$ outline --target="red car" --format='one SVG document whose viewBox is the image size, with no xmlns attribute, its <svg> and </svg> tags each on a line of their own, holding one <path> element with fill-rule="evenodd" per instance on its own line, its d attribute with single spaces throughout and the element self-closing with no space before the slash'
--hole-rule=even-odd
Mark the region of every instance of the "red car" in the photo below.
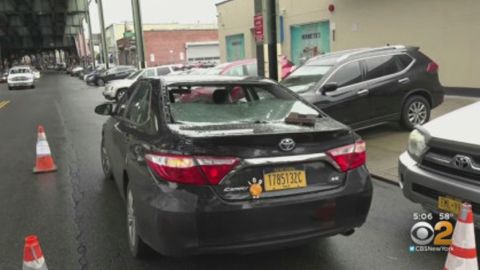
<svg viewBox="0 0 480 270">
<path fill-rule="evenodd" d="M 232 62 L 221 64 L 211 69 L 207 73 L 207 75 L 216 75 L 239 76 L 258 76 L 257 65 L 257 59 L 246 59 L 244 60 L 240 60 Z M 294 64 L 290 61 L 283 55 L 280 60 L 279 59 L 282 69 L 282 79 L 288 76 L 295 68 Z"/>
<path fill-rule="evenodd" d="M 258 76 L 257 67 L 257 59 L 246 59 L 232 62 L 224 63 L 217 66 L 208 70 L 204 75 L 212 75 L 237 76 Z M 213 102 L 213 93 L 216 88 L 210 88 L 206 87 L 197 90 L 188 95 L 184 95 L 180 98 L 183 102 L 197 100 L 209 100 Z M 285 56 L 281 56 L 280 62 L 282 69 L 282 79 L 288 76 L 295 68 L 294 64 L 288 60 Z M 242 99 L 238 96 L 233 95 L 232 97 L 233 101 Z"/>
</svg>

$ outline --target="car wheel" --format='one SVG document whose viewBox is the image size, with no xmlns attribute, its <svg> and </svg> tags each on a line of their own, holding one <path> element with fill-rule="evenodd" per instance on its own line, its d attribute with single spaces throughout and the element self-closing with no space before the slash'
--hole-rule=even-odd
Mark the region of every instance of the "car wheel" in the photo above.
<svg viewBox="0 0 480 270">
<path fill-rule="evenodd" d="M 428 122 L 430 118 L 430 105 L 428 101 L 424 97 L 420 96 L 412 96 L 407 99 L 403 106 L 402 111 L 402 115 L 401 122 L 404 127 L 408 130 L 413 130 L 415 126 L 424 124 Z"/>
<path fill-rule="evenodd" d="M 102 167 L 105 177 L 106 180 L 112 180 L 113 178 L 113 173 L 111 165 L 111 161 L 104 143 L 104 139 L 102 139 L 101 148 L 101 157 Z"/>
<path fill-rule="evenodd" d="M 105 84 L 104 80 L 100 78 L 96 80 L 96 85 L 99 86 L 104 86 Z"/>
<path fill-rule="evenodd" d="M 147 256 L 149 252 L 149 248 L 143 241 L 139 236 L 137 230 L 137 220 L 134 205 L 134 199 L 132 191 L 129 184 L 127 187 L 126 200 L 127 223 L 128 235 L 128 240 L 129 248 L 134 258 L 143 258 Z"/>
<path fill-rule="evenodd" d="M 33 85 L 32 84 L 31 89 L 34 89 L 35 87 L 35 85 Z"/>
<path fill-rule="evenodd" d="M 8 90 L 13 90 L 13 87 L 9 86 L 8 85 Z"/>
<path fill-rule="evenodd" d="M 123 96 L 125 95 L 126 91 L 126 89 L 119 89 L 119 91 L 118 89 L 115 97 L 117 101 L 120 101 Z"/>
</svg>

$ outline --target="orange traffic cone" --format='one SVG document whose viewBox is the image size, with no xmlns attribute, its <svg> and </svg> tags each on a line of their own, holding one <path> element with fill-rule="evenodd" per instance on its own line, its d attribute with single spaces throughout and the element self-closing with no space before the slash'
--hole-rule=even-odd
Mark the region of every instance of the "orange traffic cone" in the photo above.
<svg viewBox="0 0 480 270">
<path fill-rule="evenodd" d="M 452 239 L 452 242 L 449 251 L 444 270 L 478 270 L 477 254 L 475 242 L 475 236 L 474 229 L 472 208 L 469 203 L 464 203 L 460 212 L 458 218 Z"/>
<path fill-rule="evenodd" d="M 42 173 L 56 171 L 57 169 L 52 157 L 50 149 L 43 126 L 39 125 L 38 128 L 38 133 L 36 149 L 36 164 L 33 170 L 34 173 Z"/>
<path fill-rule="evenodd" d="M 22 270 L 48 270 L 42 251 L 40 247 L 38 239 L 36 235 L 26 236 L 25 241 L 24 252 L 23 265 Z"/>
</svg>

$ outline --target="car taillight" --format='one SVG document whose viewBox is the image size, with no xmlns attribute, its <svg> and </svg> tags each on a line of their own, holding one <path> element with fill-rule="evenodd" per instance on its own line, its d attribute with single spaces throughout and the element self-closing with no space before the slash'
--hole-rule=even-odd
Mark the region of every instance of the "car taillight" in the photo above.
<svg viewBox="0 0 480 270">
<path fill-rule="evenodd" d="M 430 62 L 427 66 L 427 67 L 426 71 L 430 73 L 436 73 L 438 71 L 439 67 L 440 66 L 436 63 L 432 61 L 433 62 Z"/>
<path fill-rule="evenodd" d="M 219 157 L 197 156 L 162 154 L 147 154 L 145 158 L 149 167 L 163 179 L 172 182 L 195 185 L 216 185 L 230 172 L 239 164 L 239 159 L 231 157 Z"/>
<path fill-rule="evenodd" d="M 366 162 L 366 143 L 362 140 L 358 140 L 353 144 L 337 148 L 327 151 L 327 153 L 338 165 L 343 172 L 357 168 L 365 164 Z"/>
</svg>

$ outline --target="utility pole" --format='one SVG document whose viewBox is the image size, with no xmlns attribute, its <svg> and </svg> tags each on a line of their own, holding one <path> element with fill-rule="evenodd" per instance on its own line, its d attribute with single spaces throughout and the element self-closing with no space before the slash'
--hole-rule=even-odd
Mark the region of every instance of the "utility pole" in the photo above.
<svg viewBox="0 0 480 270">
<path fill-rule="evenodd" d="M 101 32 L 101 37 L 102 51 L 103 57 L 105 64 L 106 69 L 108 70 L 109 68 L 109 63 L 107 47 L 106 43 L 105 28 L 104 22 L 103 5 L 102 0 L 96 0 L 98 7 L 99 12 L 99 16 Z"/>
<path fill-rule="evenodd" d="M 134 28 L 136 40 L 136 48 L 138 57 L 138 64 L 141 69 L 145 68 L 146 66 L 145 56 L 144 39 L 143 29 L 140 4 L 139 0 L 132 0 L 133 20 L 134 24 Z"/>
<path fill-rule="evenodd" d="M 254 21 L 255 29 L 255 36 L 257 44 L 257 63 L 259 76 L 266 77 L 278 81 L 279 78 L 278 73 L 278 63 L 277 46 L 278 36 L 277 31 L 278 9 L 278 0 L 255 0 L 255 16 Z"/>
<path fill-rule="evenodd" d="M 84 30 L 83 25 L 83 21 L 82 19 L 82 24 L 80 33 L 82 37 L 81 43 L 82 43 L 82 50 L 84 54 L 81 58 L 82 58 L 83 66 L 85 69 L 86 67 L 86 63 L 87 59 L 86 54 L 87 50 L 86 43 L 86 39 Z M 56 54 L 54 51 L 55 58 L 56 60 Z"/>
<path fill-rule="evenodd" d="M 86 19 L 88 26 L 89 40 L 89 44 L 91 56 L 93 70 L 94 69 L 96 68 L 95 57 L 94 47 L 93 40 L 92 28 L 90 14 L 89 8 L 90 6 L 90 1 L 92 0 L 87 0 L 89 1 L 85 1 L 86 7 Z"/>
</svg>

